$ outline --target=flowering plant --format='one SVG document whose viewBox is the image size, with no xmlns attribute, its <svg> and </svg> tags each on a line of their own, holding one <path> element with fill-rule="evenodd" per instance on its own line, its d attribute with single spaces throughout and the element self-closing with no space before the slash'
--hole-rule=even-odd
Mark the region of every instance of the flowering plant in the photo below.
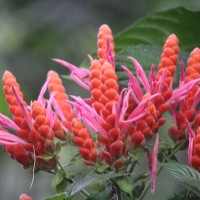
<svg viewBox="0 0 200 200">
<path fill-rule="evenodd" d="M 0 144 L 10 157 L 20 163 L 23 168 L 34 174 L 40 171 L 44 171 L 55 175 L 53 186 L 58 194 L 44 199 L 48 200 L 53 199 L 60 200 L 75 199 L 77 193 L 81 193 L 81 199 L 144 199 L 148 191 L 155 193 L 156 189 L 156 179 L 163 169 L 169 171 L 176 180 L 183 184 L 186 190 L 181 193 L 177 193 L 173 199 L 198 199 L 200 195 L 198 184 L 200 180 L 200 160 L 199 113 L 198 108 L 200 93 L 200 49 L 196 47 L 191 51 L 186 63 L 179 59 L 179 37 L 174 33 L 170 33 L 165 37 L 162 49 L 158 47 L 147 45 L 140 45 L 131 47 L 130 43 L 124 50 L 117 46 L 119 38 L 123 38 L 131 29 L 123 33 L 115 39 L 109 26 L 104 23 L 99 29 L 97 37 L 97 54 L 89 57 L 89 65 L 87 61 L 83 63 L 89 68 L 78 67 L 58 58 L 52 60 L 69 69 L 71 78 L 84 89 L 89 91 L 90 96 L 84 99 L 79 96 L 68 96 L 60 76 L 56 71 L 52 70 L 48 72 L 46 80 L 37 99 L 28 104 L 24 99 L 20 86 L 12 72 L 5 71 L 2 79 L 3 89 L 12 119 L 0 113 Z M 148 61 L 148 55 L 156 54 L 158 63 L 149 63 L 144 68 L 132 53 L 126 57 L 127 50 L 146 51 L 141 53 L 142 59 Z M 68 164 L 61 164 L 59 153 L 65 146 L 70 146 L 75 152 Z M 187 149 L 188 161 L 187 165 L 180 163 L 176 155 L 177 151 Z M 173 141 L 169 143 L 162 136 L 162 127 L 170 118 L 172 122 L 166 132 Z M 189 11 L 177 8 L 173 13 L 192 15 Z M 22 194 L 19 200 L 32 199 L 28 195 Z M 142 171 L 140 165 L 145 165 Z M 176 77 L 176 71 L 180 72 Z"/>
</svg>

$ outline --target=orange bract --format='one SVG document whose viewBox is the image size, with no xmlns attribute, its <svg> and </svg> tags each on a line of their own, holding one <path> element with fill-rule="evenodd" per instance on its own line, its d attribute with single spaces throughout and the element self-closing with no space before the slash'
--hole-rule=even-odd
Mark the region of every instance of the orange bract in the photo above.
<svg viewBox="0 0 200 200">
<path fill-rule="evenodd" d="M 176 70 L 176 64 L 178 60 L 179 47 L 178 44 L 179 41 L 175 34 L 173 34 L 168 37 L 164 46 L 163 47 L 163 51 L 160 58 L 161 60 L 158 66 L 158 70 L 159 70 L 158 74 L 156 78 L 157 78 L 157 80 L 161 77 L 165 69 L 166 71 L 166 81 L 165 81 L 168 86 L 172 83 L 173 83 L 173 76 Z"/>
<path fill-rule="evenodd" d="M 106 61 L 103 65 L 98 61 L 94 60 L 90 68 L 91 73 L 90 78 L 91 84 L 90 88 L 91 92 L 91 102 L 93 106 L 99 115 L 101 111 L 106 117 L 111 113 L 113 103 L 118 101 L 119 91 L 119 86 L 117 82 L 118 77 L 117 76 L 114 68 L 110 63 Z"/>
<path fill-rule="evenodd" d="M 24 118 L 24 115 L 17 103 L 17 101 L 15 95 L 14 95 L 12 87 L 14 87 L 17 92 L 24 107 L 27 109 L 27 105 L 25 101 L 23 99 L 23 94 L 20 89 L 20 86 L 15 77 L 11 72 L 7 71 L 5 71 L 3 75 L 2 81 L 3 85 L 3 89 L 5 94 L 6 100 L 9 105 L 9 109 L 13 116 L 13 120 L 22 130 L 17 131 L 18 135 L 24 139 L 28 139 L 29 135 L 28 137 L 29 130 L 30 130 L 26 121 Z"/>
<path fill-rule="evenodd" d="M 48 72 L 48 88 L 51 94 L 55 96 L 54 97 L 65 119 L 57 119 L 55 122 L 53 130 L 54 130 L 55 134 L 55 136 L 62 140 L 65 140 L 66 138 L 66 134 L 63 129 L 61 125 L 61 122 L 67 129 L 71 130 L 71 122 L 74 116 L 73 111 L 72 113 L 71 107 L 67 102 L 68 97 L 65 91 L 65 89 L 59 76 L 55 71 L 52 70 Z"/>
<path fill-rule="evenodd" d="M 98 156 L 98 152 L 96 148 L 95 149 L 95 144 L 91 137 L 90 133 L 89 133 L 85 127 L 78 119 L 74 118 L 72 121 L 72 131 L 74 135 L 73 141 L 74 140 L 75 144 L 76 143 L 79 148 L 79 151 L 82 156 L 84 159 L 86 164 L 91 165 L 93 165 L 97 160 Z"/>
<path fill-rule="evenodd" d="M 99 28 L 99 32 L 97 38 L 98 38 L 98 42 L 97 43 L 98 49 L 97 53 L 101 63 L 103 63 L 106 59 L 107 61 L 107 51 L 111 52 L 111 56 L 115 57 L 114 45 L 112 32 L 108 25 L 104 24 Z M 109 42 L 109 46 L 107 46 L 108 44 Z M 107 49 L 108 48 L 110 49 Z"/>
</svg>

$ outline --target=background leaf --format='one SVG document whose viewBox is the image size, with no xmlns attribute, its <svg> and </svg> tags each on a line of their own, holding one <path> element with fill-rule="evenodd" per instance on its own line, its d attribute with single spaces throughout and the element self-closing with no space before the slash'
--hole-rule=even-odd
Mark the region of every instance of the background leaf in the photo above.
<svg viewBox="0 0 200 200">
<path fill-rule="evenodd" d="M 176 8 L 156 13 L 146 17 L 133 24 L 129 27 L 114 37 L 115 45 L 115 49 L 118 55 L 121 50 L 141 44 L 163 46 L 166 39 L 170 34 L 176 34 L 179 39 L 179 43 L 182 50 L 186 50 L 190 51 L 194 48 L 200 46 L 200 33 L 199 35 L 200 29 L 199 23 L 200 15 L 200 11 L 193 12 L 188 10 L 184 8 L 178 7 L 180 8 Z M 89 59 L 87 58 L 82 62 L 81 67 L 85 67 L 87 68 L 90 66 Z M 155 64 L 156 60 L 150 64 Z M 96 57 L 96 54 L 91 55 Z M 146 57 L 143 53 L 143 58 Z"/>
<path fill-rule="evenodd" d="M 132 197 L 132 192 L 133 188 L 132 185 L 127 178 L 128 177 L 121 177 L 117 178 L 113 179 L 113 180 L 119 187 L 122 191 L 128 194 L 129 194 L 130 197 Z"/>
<path fill-rule="evenodd" d="M 168 36 L 173 33 L 176 34 L 180 41 L 180 45 L 182 49 L 190 50 L 197 46 L 200 46 L 200 33 L 199 35 L 200 29 L 199 23 L 200 15 L 200 11 L 194 12 L 179 7 L 165 11 L 155 13 L 140 20 L 119 34 L 115 37 L 116 47 L 117 53 L 128 46 L 140 44 L 145 44 L 162 45 Z"/>
<path fill-rule="evenodd" d="M 186 165 L 174 162 L 170 162 L 168 163 L 162 164 L 163 167 L 168 170 L 169 173 L 179 182 L 187 189 L 191 191 L 198 196 L 200 196 L 200 186 L 199 188 L 200 182 L 200 173 L 198 172 L 194 169 Z"/>
</svg>

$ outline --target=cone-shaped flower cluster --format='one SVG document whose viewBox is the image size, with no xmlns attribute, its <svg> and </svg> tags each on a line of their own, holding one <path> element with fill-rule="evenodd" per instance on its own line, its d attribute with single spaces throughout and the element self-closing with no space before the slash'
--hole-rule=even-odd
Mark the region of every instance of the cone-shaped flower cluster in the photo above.
<svg viewBox="0 0 200 200">
<path fill-rule="evenodd" d="M 104 24 L 100 28 L 97 37 L 97 44 L 98 48 L 97 52 L 98 58 L 94 60 L 90 55 L 89 57 L 91 64 L 89 69 L 81 69 L 65 61 L 58 59 L 53 60 L 68 68 L 71 73 L 71 77 L 80 85 L 84 88 L 90 91 L 90 99 L 82 99 L 81 97 L 71 96 L 73 100 L 69 99 L 62 81 L 58 74 L 52 70 L 48 72 L 46 81 L 37 100 L 33 101 L 28 105 L 24 100 L 20 87 L 12 73 L 6 71 L 3 76 L 3 88 L 13 120 L 1 114 L 0 115 L 0 143 L 13 159 L 17 160 L 25 168 L 30 168 L 36 170 L 44 170 L 48 171 L 56 168 L 56 163 L 57 159 L 56 150 L 55 137 L 61 140 L 77 146 L 80 154 L 87 165 L 95 165 L 104 162 L 111 169 L 123 169 L 128 159 L 132 159 L 132 155 L 139 149 L 143 149 L 147 151 L 150 170 L 152 175 L 152 191 L 155 191 L 155 185 L 157 158 L 159 143 L 159 127 L 163 125 L 166 119 L 162 115 L 169 110 L 174 124 L 169 130 L 170 135 L 174 141 L 189 138 L 189 145 L 188 150 L 189 160 L 193 167 L 200 171 L 200 124 L 199 120 L 200 116 L 197 107 L 200 95 L 200 90 L 199 86 L 200 78 L 200 50 L 196 49 L 191 53 L 185 75 L 183 63 L 180 64 L 181 69 L 179 85 L 177 89 L 173 89 L 174 76 L 178 59 L 179 48 L 178 43 L 178 38 L 173 34 L 168 37 L 163 47 L 163 51 L 160 57 L 160 62 L 156 69 L 153 64 L 149 76 L 149 78 L 137 60 L 131 57 L 127 58 L 131 60 L 135 68 L 136 73 L 132 73 L 127 67 L 122 65 L 123 70 L 126 72 L 129 82 L 127 88 L 120 88 L 118 81 L 118 77 L 115 70 L 115 60 L 114 41 L 112 32 L 108 26 Z M 152 139 L 155 134 L 156 136 L 152 154 L 150 150 L 148 140 Z M 49 91 L 49 99 L 45 99 L 44 95 L 47 90 Z M 8 132 L 9 129 L 15 130 L 17 136 Z M 49 160 L 44 158 L 45 154 L 52 155 Z"/>
<path fill-rule="evenodd" d="M 55 149 L 54 138 L 54 133 L 52 130 L 50 122 L 51 120 L 43 103 L 38 100 L 34 101 L 29 107 L 23 99 L 23 94 L 20 89 L 20 87 L 12 73 L 8 71 L 5 71 L 2 81 L 3 83 L 3 88 L 6 98 L 6 100 L 9 105 L 9 109 L 13 116 L 13 121 L 1 114 L 0 119 L 0 123 L 1 127 L 15 130 L 19 137 L 10 134 L 4 129 L 1 130 L 0 135 L 1 139 L 1 143 L 12 158 L 17 160 L 25 168 L 30 168 L 34 167 L 35 171 L 40 169 L 48 171 L 55 168 L 55 158 L 48 160 L 42 159 L 41 155 L 53 153 Z"/>
<path fill-rule="evenodd" d="M 134 64 L 136 69 L 137 78 L 133 75 L 127 67 L 122 66 L 130 79 L 128 87 L 121 90 L 117 82 L 118 78 L 115 72 L 114 51 L 114 45 L 112 33 L 110 29 L 107 25 L 103 25 L 99 28 L 97 47 L 98 45 L 98 59 L 93 60 L 90 56 L 91 66 L 87 72 L 59 59 L 53 59 L 71 70 L 71 74 L 77 74 L 74 80 L 83 87 L 89 89 L 91 93 L 90 102 L 78 97 L 73 97 L 77 102 L 72 102 L 68 101 L 75 109 L 79 116 L 79 124 L 81 119 L 91 130 L 97 134 L 93 142 L 90 142 L 90 151 L 98 152 L 99 160 L 102 160 L 111 166 L 119 168 L 125 163 L 129 151 L 135 148 L 144 147 L 147 140 L 153 137 L 154 133 L 157 133 L 158 129 L 166 120 L 161 117 L 163 113 L 169 110 L 170 104 L 174 99 L 179 97 L 179 91 L 182 98 L 185 97 L 188 90 L 191 86 L 185 87 L 184 93 L 180 87 L 174 94 L 172 86 L 174 78 L 173 77 L 176 70 L 176 64 L 178 60 L 179 47 L 178 46 L 178 38 L 173 34 L 168 37 L 164 46 L 160 62 L 158 66 L 158 74 L 155 73 L 155 68 L 153 65 L 150 75 L 150 81 L 141 66 L 134 58 L 130 58 Z M 87 131 L 85 126 L 81 125 L 81 129 L 88 133 L 82 139 L 91 139 L 92 134 Z M 88 152 L 87 147 L 83 147 L 83 142 L 80 141 L 82 152 Z M 85 81 L 84 73 L 89 75 L 89 80 Z M 89 154 L 82 157 L 88 162 Z M 96 145 L 102 150 L 95 150 Z M 75 143 L 79 146 L 79 143 Z"/>
<path fill-rule="evenodd" d="M 169 132 L 170 136 L 174 141 L 187 139 L 189 136 L 188 159 L 189 164 L 199 171 L 200 171 L 200 156 L 199 152 L 200 140 L 199 135 L 200 131 L 199 127 L 200 123 L 199 119 L 200 115 L 197 107 L 199 102 L 199 94 L 200 96 L 199 84 L 196 84 L 188 93 L 186 97 L 180 102 L 176 102 L 173 106 L 172 113 L 174 125 L 170 127 Z M 182 69 L 180 80 L 180 87 L 185 84 L 200 79 L 200 48 L 195 48 L 191 53 L 187 63 L 186 73 L 184 73 L 183 65 L 181 71 Z"/>
</svg>

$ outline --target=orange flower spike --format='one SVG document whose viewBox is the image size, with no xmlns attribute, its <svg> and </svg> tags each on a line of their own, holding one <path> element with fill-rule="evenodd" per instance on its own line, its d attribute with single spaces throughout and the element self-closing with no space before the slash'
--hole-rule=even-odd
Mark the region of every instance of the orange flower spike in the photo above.
<svg viewBox="0 0 200 200">
<path fill-rule="evenodd" d="M 94 107 L 98 114 L 101 112 L 106 115 L 106 117 L 111 113 L 112 107 L 113 102 L 117 102 L 119 94 L 118 95 L 119 90 L 119 86 L 117 82 L 118 77 L 115 73 L 114 67 L 108 62 L 107 61 L 102 65 L 99 61 L 95 60 L 94 60 L 90 68 L 91 73 L 90 78 L 91 84 L 90 88 L 91 92 L 91 101 Z"/>
<path fill-rule="evenodd" d="M 34 101 L 31 106 L 32 108 L 32 115 L 34 122 L 34 127 L 35 129 L 38 133 L 39 134 L 38 138 L 40 142 L 43 146 L 44 148 L 47 152 L 53 152 L 55 149 L 55 145 L 53 139 L 54 141 L 54 133 L 51 129 L 50 126 L 50 122 L 46 115 L 46 111 L 38 101 Z"/>
<path fill-rule="evenodd" d="M 99 115 L 100 113 L 100 111 L 103 106 L 101 103 L 101 98 L 102 94 L 101 89 L 101 71 L 102 65 L 98 60 L 94 60 L 90 68 L 90 83 L 91 98 L 91 102 L 93 105 L 93 106 Z"/>
<path fill-rule="evenodd" d="M 109 26 L 105 24 L 104 24 L 99 28 L 99 32 L 97 36 L 98 41 L 97 43 L 98 49 L 97 53 L 101 63 L 103 64 L 104 61 L 107 61 L 113 64 L 113 59 L 115 55 L 114 46 L 115 46 L 114 44 L 112 32 Z"/>
<path fill-rule="evenodd" d="M 23 138 L 28 140 L 28 133 L 30 129 L 24 117 L 24 115 L 22 111 L 18 105 L 17 102 L 16 96 L 14 95 L 12 87 L 14 87 L 17 93 L 24 108 L 27 109 L 27 105 L 25 101 L 23 99 L 23 94 L 20 89 L 20 86 L 15 77 L 11 72 L 7 71 L 5 71 L 3 75 L 2 81 L 3 85 L 3 90 L 5 94 L 6 100 L 9 105 L 9 109 L 13 116 L 13 121 L 22 129 L 18 131 L 17 130 L 18 135 Z"/>
<path fill-rule="evenodd" d="M 164 70 L 166 70 L 166 83 L 168 87 L 172 81 L 173 84 L 173 76 L 176 70 L 176 64 L 178 60 L 178 56 L 179 50 L 180 50 L 178 45 L 179 41 L 175 34 L 171 34 L 167 39 L 165 44 L 163 47 L 163 51 L 161 55 L 161 60 L 158 66 L 159 73 L 156 78 L 159 80 L 163 74 Z"/>
<path fill-rule="evenodd" d="M 95 144 L 91 137 L 90 133 L 88 131 L 82 123 L 76 118 L 75 117 L 72 121 L 72 131 L 74 135 L 74 141 L 79 148 L 79 151 L 85 161 L 86 164 L 90 165 L 94 165 L 96 162 L 98 158 L 98 152 L 96 148 L 95 149 Z"/>
<path fill-rule="evenodd" d="M 195 48 L 190 54 L 190 56 L 188 60 L 188 65 L 186 71 L 186 78 L 185 82 L 187 82 L 191 80 L 196 79 L 200 77 L 200 48 Z"/>
<path fill-rule="evenodd" d="M 64 119 L 58 119 L 55 121 L 54 128 L 55 136 L 62 140 L 65 140 L 66 136 L 66 134 L 61 125 L 62 122 L 67 129 L 71 130 L 71 122 L 74 117 L 74 115 L 71 109 L 71 107 L 67 102 L 68 97 L 65 91 L 65 89 L 59 76 L 55 71 L 51 70 L 52 71 L 49 71 L 47 76 L 48 78 L 48 88 L 50 93 L 55 95 L 54 96 L 54 97 L 57 103 L 60 108 L 58 112 L 62 112 L 61 115 L 64 116 Z"/>
<path fill-rule="evenodd" d="M 187 63 L 188 63 L 188 65 L 186 69 L 185 83 L 187 83 L 198 78 L 200 78 L 200 50 L 199 48 L 195 48 L 191 53 Z M 197 111 L 195 107 L 193 107 L 193 103 L 196 101 L 199 101 L 196 99 L 195 101 L 195 95 L 199 88 L 199 84 L 196 84 L 188 93 L 186 97 L 182 103 L 180 108 L 182 112 L 189 121 L 191 122 L 193 121 Z M 180 119 L 180 121 L 177 120 L 177 125 L 179 125 L 178 123 L 183 123 Z"/>
<path fill-rule="evenodd" d="M 190 54 L 190 56 L 187 63 L 188 64 L 186 70 L 186 74 L 185 81 L 186 83 L 190 81 L 195 79 L 200 78 L 200 48 L 195 48 Z M 190 97 L 193 97 L 197 90 L 198 90 L 199 86 L 200 85 L 196 85 L 190 92 L 189 91 L 188 98 Z"/>
</svg>

